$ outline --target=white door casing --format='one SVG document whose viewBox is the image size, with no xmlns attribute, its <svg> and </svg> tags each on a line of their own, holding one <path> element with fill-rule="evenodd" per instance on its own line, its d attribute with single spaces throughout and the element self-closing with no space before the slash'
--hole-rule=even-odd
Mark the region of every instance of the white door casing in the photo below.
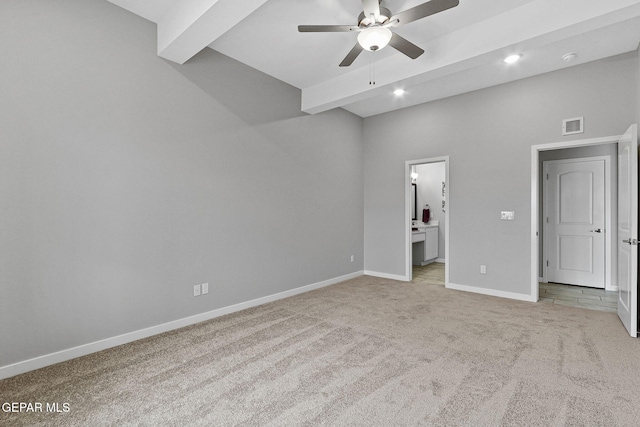
<svg viewBox="0 0 640 427">
<path fill-rule="evenodd" d="M 620 319 L 631 336 L 637 337 L 637 286 L 638 248 L 637 244 L 638 234 L 638 144 L 637 125 L 632 125 L 618 142 L 618 238 L 617 242 L 618 262 L 618 296 L 617 309 Z"/>
<path fill-rule="evenodd" d="M 600 288 L 605 288 L 605 242 L 606 224 L 605 212 L 607 157 L 561 160 L 544 162 L 545 194 L 544 240 L 545 244 L 545 269 L 547 281 Z"/>
</svg>

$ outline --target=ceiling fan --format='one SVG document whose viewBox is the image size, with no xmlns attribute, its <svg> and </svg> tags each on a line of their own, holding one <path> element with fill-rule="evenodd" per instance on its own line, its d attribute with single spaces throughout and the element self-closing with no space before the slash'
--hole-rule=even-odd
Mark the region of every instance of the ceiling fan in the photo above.
<svg viewBox="0 0 640 427">
<path fill-rule="evenodd" d="M 362 0 L 363 11 L 359 15 L 357 25 L 298 25 L 298 32 L 358 32 L 357 43 L 338 66 L 344 67 L 349 66 L 363 50 L 376 51 L 389 45 L 412 59 L 419 57 L 425 51 L 392 31 L 389 28 L 406 24 L 454 7 L 459 4 L 459 0 L 432 0 L 394 15 L 386 8 L 379 5 L 382 0 Z"/>
</svg>

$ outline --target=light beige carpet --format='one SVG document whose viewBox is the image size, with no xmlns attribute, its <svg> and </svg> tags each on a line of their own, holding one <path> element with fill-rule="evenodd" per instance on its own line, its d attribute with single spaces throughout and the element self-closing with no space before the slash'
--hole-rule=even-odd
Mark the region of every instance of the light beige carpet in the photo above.
<svg viewBox="0 0 640 427">
<path fill-rule="evenodd" d="M 542 303 L 532 304 L 448 290 L 437 284 L 398 282 L 365 276 L 349 281 L 15 377 L 0 382 L 0 402 L 68 403 L 69 412 L 16 414 L 0 412 L 0 425 L 243 425 L 460 426 L 636 426 L 640 417 L 640 341 L 629 337 L 615 314 Z"/>
</svg>

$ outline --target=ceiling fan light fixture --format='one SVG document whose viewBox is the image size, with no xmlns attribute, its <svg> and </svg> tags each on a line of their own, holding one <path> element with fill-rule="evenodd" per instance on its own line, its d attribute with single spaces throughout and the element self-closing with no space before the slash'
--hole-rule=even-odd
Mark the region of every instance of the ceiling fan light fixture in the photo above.
<svg viewBox="0 0 640 427">
<path fill-rule="evenodd" d="M 363 49 L 371 51 L 379 50 L 387 46 L 392 37 L 392 32 L 387 28 L 379 26 L 375 26 L 362 30 L 357 37 L 359 43 Z"/>
</svg>

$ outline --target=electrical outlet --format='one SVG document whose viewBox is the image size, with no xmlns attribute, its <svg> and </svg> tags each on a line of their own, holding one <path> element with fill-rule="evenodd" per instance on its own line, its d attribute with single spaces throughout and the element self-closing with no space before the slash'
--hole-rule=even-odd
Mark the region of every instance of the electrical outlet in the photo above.
<svg viewBox="0 0 640 427">
<path fill-rule="evenodd" d="M 201 285 L 194 285 L 193 290 L 194 297 L 202 295 L 201 294 Z"/>
<path fill-rule="evenodd" d="M 480 268 L 480 273 L 482 274 L 486 274 L 486 265 L 481 265 Z"/>
<path fill-rule="evenodd" d="M 209 290 L 209 284 L 207 283 L 203 283 L 201 286 L 202 295 L 207 294 L 208 294 Z"/>
</svg>

